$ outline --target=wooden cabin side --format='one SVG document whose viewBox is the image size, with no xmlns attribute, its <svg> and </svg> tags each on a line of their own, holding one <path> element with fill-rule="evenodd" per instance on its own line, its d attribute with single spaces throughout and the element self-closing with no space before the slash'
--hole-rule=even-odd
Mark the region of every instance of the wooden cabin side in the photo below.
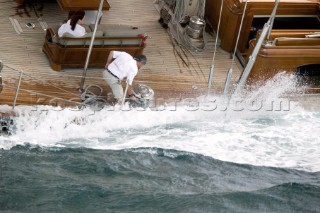
<svg viewBox="0 0 320 213">
<path fill-rule="evenodd" d="M 224 5 L 222 9 L 222 13 L 221 15 L 219 33 L 218 37 L 219 37 L 221 41 L 220 46 L 225 51 L 231 52 L 233 48 L 237 33 L 238 26 L 240 25 L 241 15 L 242 14 L 241 5 L 239 1 L 231 0 L 224 0 Z M 207 22 L 214 31 L 217 31 L 219 23 L 219 18 L 221 6 L 221 1 L 211 0 L 207 0 L 205 10 L 205 18 Z"/>
<path fill-rule="evenodd" d="M 288 73 L 295 73 L 301 67 L 312 65 L 320 65 L 320 37 L 310 38 L 306 35 L 315 34 L 320 34 L 320 30 L 273 30 L 270 35 L 270 40 L 261 46 L 259 53 L 256 57 L 254 66 L 253 66 L 248 78 L 248 83 L 251 84 L 273 77 L 280 71 L 284 71 Z M 256 46 L 257 40 L 260 36 L 260 32 L 258 32 L 257 38 L 250 40 L 248 52 L 252 53 L 255 46 Z"/>
<path fill-rule="evenodd" d="M 139 30 L 130 26 L 121 26 L 121 30 L 117 30 L 117 26 L 111 25 L 105 25 L 103 26 L 99 26 L 99 29 L 94 40 L 90 57 L 89 67 L 104 67 L 107 60 L 107 55 L 109 55 L 110 51 L 116 49 L 120 51 L 124 51 L 134 56 L 142 54 L 146 45 L 145 42 L 146 38 L 141 30 Z M 43 46 L 43 52 L 47 55 L 52 69 L 56 71 L 66 68 L 82 68 L 85 64 L 89 46 L 91 42 L 91 37 L 93 32 L 88 33 L 85 37 L 76 38 L 74 37 L 62 37 L 58 38 L 57 33 L 51 28 L 47 28 L 45 39 Z"/>
<path fill-rule="evenodd" d="M 258 82 L 262 82 L 282 71 L 289 73 L 303 73 L 303 75 L 309 75 L 315 79 L 320 79 L 319 66 L 320 68 L 320 38 L 308 38 L 306 35 L 320 32 L 320 2 L 315 0 L 307 1 L 303 0 L 297 1 L 284 0 L 279 3 L 276 16 L 268 42 L 265 41 L 255 59 L 254 65 L 249 75 L 247 83 L 254 84 Z M 237 55 L 244 66 L 248 63 L 249 57 L 252 53 L 264 24 L 267 22 L 275 5 L 275 1 L 267 0 L 260 1 L 254 0 L 248 1 L 237 48 Z M 234 0 L 223 0 L 223 7 L 220 26 L 219 37 L 221 41 L 221 48 L 229 52 L 233 51 L 235 46 L 239 28 L 246 1 Z M 218 26 L 221 1 L 208 0 L 206 6 L 206 14 L 207 22 L 216 30 Z M 312 84 L 312 88 L 320 87 L 319 80 L 317 84 Z"/>
<path fill-rule="evenodd" d="M 319 64 L 320 46 L 313 47 L 307 46 L 279 46 L 271 47 L 263 46 L 257 57 L 254 65 L 252 69 L 248 78 L 248 83 L 253 84 L 262 80 L 265 81 L 265 80 L 274 76 L 278 73 L 284 71 L 287 73 L 295 73 L 299 67 L 302 67 L 308 65 Z"/>
<path fill-rule="evenodd" d="M 244 9 L 245 1 L 233 0 L 224 0 L 224 4 L 222 12 L 219 36 L 221 40 L 221 48 L 229 52 L 233 51 L 235 45 L 240 24 L 241 24 L 241 18 Z M 246 55 L 247 51 L 250 34 L 254 33 L 252 24 L 255 16 L 262 16 L 269 17 L 274 7 L 274 1 L 249 1 L 246 10 L 246 14 L 244 18 L 238 45 L 238 49 L 242 55 Z M 284 15 L 293 16 L 297 15 L 304 16 L 312 16 L 310 15 L 320 16 L 319 7 L 319 3 L 316 1 L 286 1 L 280 3 L 277 11 L 277 15 Z M 207 22 L 210 24 L 215 31 L 218 26 L 219 16 L 221 5 L 221 1 L 211 0 L 206 0 L 206 15 Z"/>
</svg>

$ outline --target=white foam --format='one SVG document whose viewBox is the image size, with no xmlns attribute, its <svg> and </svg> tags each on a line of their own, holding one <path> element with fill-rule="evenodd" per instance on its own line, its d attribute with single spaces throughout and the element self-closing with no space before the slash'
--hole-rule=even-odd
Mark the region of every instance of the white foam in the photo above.
<svg viewBox="0 0 320 213">
<path fill-rule="evenodd" d="M 317 159 L 320 154 L 320 132 L 320 113 L 307 111 L 296 105 L 291 105 L 287 110 L 286 106 L 271 109 L 265 106 L 257 111 L 243 104 L 243 110 L 235 111 L 240 108 L 231 104 L 222 106 L 224 98 L 216 96 L 206 97 L 206 102 L 214 103 L 215 108 L 205 103 L 195 106 L 189 102 L 179 103 L 177 107 L 165 108 L 161 111 L 151 110 L 114 110 L 110 108 L 105 108 L 99 111 L 95 111 L 88 109 L 78 111 L 69 108 L 63 109 L 41 105 L 36 111 L 34 107 L 19 106 L 15 109 L 20 116 L 16 118 L 17 130 L 15 134 L 8 137 L 0 136 L 0 148 L 9 149 L 15 145 L 28 143 L 45 147 L 83 147 L 97 149 L 110 149 L 114 150 L 144 147 L 154 147 L 179 150 L 207 155 L 220 160 L 266 166 L 287 167 L 310 171 L 320 171 L 320 163 Z M 293 78 L 281 76 L 280 80 L 274 82 L 247 95 L 247 100 L 262 100 L 266 103 L 270 101 L 279 102 L 289 102 L 284 98 L 279 98 L 294 87 Z M 199 97 L 197 101 L 202 101 L 205 97 Z M 272 85 L 278 86 L 271 92 Z"/>
</svg>

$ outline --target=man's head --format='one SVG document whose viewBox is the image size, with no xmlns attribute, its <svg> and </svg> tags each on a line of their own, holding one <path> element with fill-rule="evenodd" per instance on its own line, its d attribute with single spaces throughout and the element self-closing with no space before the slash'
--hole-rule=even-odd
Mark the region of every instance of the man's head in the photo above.
<svg viewBox="0 0 320 213">
<path fill-rule="evenodd" d="M 147 61 L 147 59 L 145 55 L 138 55 L 132 58 L 135 60 L 136 60 L 136 61 L 141 63 L 141 65 L 145 65 Z"/>
</svg>

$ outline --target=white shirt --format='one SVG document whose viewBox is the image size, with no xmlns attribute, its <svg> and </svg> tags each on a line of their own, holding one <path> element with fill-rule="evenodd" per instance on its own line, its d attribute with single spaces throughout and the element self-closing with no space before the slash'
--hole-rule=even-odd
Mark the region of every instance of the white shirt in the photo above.
<svg viewBox="0 0 320 213">
<path fill-rule="evenodd" d="M 126 77 L 128 81 L 129 85 L 132 85 L 133 80 L 137 73 L 138 73 L 138 69 L 137 64 L 136 62 L 131 55 L 125 52 L 117 51 L 113 51 L 113 56 L 114 60 L 113 61 L 108 67 L 109 70 L 121 80 L 122 80 Z"/>
<path fill-rule="evenodd" d="M 62 25 L 61 26 L 58 31 L 59 38 L 60 37 L 61 37 L 66 33 L 68 33 L 74 36 L 75 37 L 80 37 L 84 36 L 86 32 L 84 27 L 78 24 L 77 23 L 74 30 L 71 29 L 70 21 L 72 20 L 68 20 L 67 23 L 66 23 Z"/>
</svg>

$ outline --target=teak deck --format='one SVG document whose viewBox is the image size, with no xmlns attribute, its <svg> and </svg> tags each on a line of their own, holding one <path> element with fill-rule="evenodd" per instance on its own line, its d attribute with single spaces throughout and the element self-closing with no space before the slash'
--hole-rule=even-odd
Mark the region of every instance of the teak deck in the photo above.
<svg viewBox="0 0 320 213">
<path fill-rule="evenodd" d="M 0 0 L 1 9 L 0 22 L 1 29 L 0 34 L 0 58 L 5 66 L 2 71 L 4 88 L 0 96 L 0 104 L 12 105 L 16 92 L 20 71 L 23 71 L 22 80 L 16 104 L 18 105 L 55 104 L 59 102 L 70 103 L 62 100 L 63 99 L 80 101 L 80 94 L 78 90 L 81 80 L 83 69 L 64 69 L 61 73 L 51 70 L 47 56 L 42 51 L 46 28 L 51 25 L 56 25 L 66 19 L 68 12 L 62 11 L 57 2 L 46 2 L 23 8 L 13 1 Z M 144 53 L 148 59 L 147 65 L 143 67 L 136 77 L 134 83 L 146 84 L 154 90 L 156 98 L 183 98 L 200 96 L 207 93 L 208 78 L 211 64 L 215 64 L 212 93 L 222 91 L 228 70 L 232 62 L 231 54 L 218 48 L 214 62 L 213 55 L 215 36 L 208 33 L 208 44 L 206 50 L 199 52 L 190 52 L 186 49 L 177 45 L 173 39 L 158 22 L 160 16 L 152 0 L 119 1 L 109 0 L 111 7 L 109 11 L 104 11 L 101 24 L 125 24 L 139 27 L 145 31 L 148 36 L 147 43 Z M 102 95 L 106 98 L 109 90 L 102 78 L 102 68 L 89 68 L 84 86 L 96 84 L 102 87 L 103 91 Z M 233 67 L 233 81 L 239 78 L 241 67 L 237 60 Z M 27 22 L 35 23 L 35 28 L 31 29 L 26 27 Z"/>
</svg>

